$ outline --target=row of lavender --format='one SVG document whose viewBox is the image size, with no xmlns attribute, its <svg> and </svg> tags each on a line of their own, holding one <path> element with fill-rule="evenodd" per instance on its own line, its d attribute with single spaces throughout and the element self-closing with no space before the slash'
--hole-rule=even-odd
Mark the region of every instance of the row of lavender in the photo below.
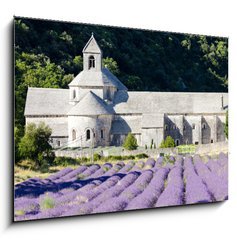
<svg viewBox="0 0 237 240">
<path fill-rule="evenodd" d="M 148 208 L 210 202 L 224 200 L 228 198 L 228 185 L 227 181 L 228 167 L 228 159 L 226 154 L 220 154 L 217 160 L 209 159 L 206 165 L 199 156 L 181 158 L 181 156 L 171 157 L 167 163 L 166 159 L 159 157 L 156 162 L 154 159 L 149 159 L 145 162 L 141 161 L 137 162 L 130 162 L 126 164 L 119 162 L 113 165 L 109 163 L 103 165 L 81 166 L 75 170 L 66 168 L 58 172 L 43 180 L 35 178 L 16 185 L 15 190 L 15 221 L 58 217 L 87 214 Z"/>
</svg>

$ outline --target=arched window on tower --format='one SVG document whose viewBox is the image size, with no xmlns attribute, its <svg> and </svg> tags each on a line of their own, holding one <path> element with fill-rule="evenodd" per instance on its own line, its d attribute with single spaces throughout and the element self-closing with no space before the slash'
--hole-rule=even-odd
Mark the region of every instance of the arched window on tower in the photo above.
<svg viewBox="0 0 237 240">
<path fill-rule="evenodd" d="M 77 136 L 76 135 L 76 130 L 74 128 L 72 131 L 72 139 L 73 141 L 76 140 Z"/>
<path fill-rule="evenodd" d="M 89 69 L 94 68 L 95 68 L 95 60 L 94 56 L 90 56 L 89 59 Z"/>
<path fill-rule="evenodd" d="M 91 135 L 90 129 L 87 129 L 86 134 L 86 140 L 90 140 L 90 136 L 91 138 L 90 133 Z"/>
</svg>

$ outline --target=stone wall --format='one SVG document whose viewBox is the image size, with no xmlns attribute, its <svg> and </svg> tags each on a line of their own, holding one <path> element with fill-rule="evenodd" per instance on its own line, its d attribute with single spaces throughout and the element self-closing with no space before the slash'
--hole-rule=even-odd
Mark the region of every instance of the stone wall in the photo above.
<svg viewBox="0 0 237 240">
<path fill-rule="evenodd" d="M 110 133 L 112 117 L 111 115 L 102 115 L 100 116 L 69 116 L 68 119 L 68 124 L 69 146 L 72 147 L 91 147 L 92 145 L 96 147 L 97 146 L 109 146 L 110 144 Z M 88 140 L 87 135 L 87 130 L 91 131 L 90 132 L 90 137 Z M 76 131 L 76 137 L 74 141 L 73 135 L 73 131 Z M 100 132 L 103 131 L 103 133 Z"/>
<path fill-rule="evenodd" d="M 143 149 L 130 151 L 123 149 L 120 150 L 115 153 L 117 154 L 109 154 L 112 155 L 119 155 L 123 156 L 132 155 L 136 155 L 141 153 L 145 153 L 150 157 L 157 159 L 158 156 L 165 154 L 173 155 L 177 155 L 178 153 L 178 149 L 176 148 L 167 148 L 163 149 Z M 224 142 L 220 142 L 208 144 L 204 144 L 198 145 L 197 144 L 195 154 L 206 155 L 213 155 L 221 153 L 219 152 L 223 152 L 227 153 L 228 151 L 228 142 L 226 141 Z M 55 153 L 56 156 L 63 156 L 75 158 L 80 158 L 81 156 L 90 157 L 92 153 L 92 149 L 85 149 L 82 151 L 78 151 L 60 150 L 56 150 Z M 103 150 L 103 152 L 104 156 L 108 156 L 108 150 Z M 96 149 L 94 149 L 94 152 L 96 152 Z"/>
<path fill-rule="evenodd" d="M 175 141 L 176 145 L 185 144 L 205 144 L 225 141 L 224 127 L 225 119 L 225 115 L 223 114 L 215 115 L 217 114 L 198 114 L 178 115 L 165 115 L 164 132 L 164 138 L 171 136 Z"/>
</svg>

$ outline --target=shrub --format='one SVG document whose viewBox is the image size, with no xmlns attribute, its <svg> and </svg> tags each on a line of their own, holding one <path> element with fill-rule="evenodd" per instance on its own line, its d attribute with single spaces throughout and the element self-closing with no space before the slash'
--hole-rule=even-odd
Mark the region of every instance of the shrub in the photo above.
<svg viewBox="0 0 237 240">
<path fill-rule="evenodd" d="M 22 135 L 23 135 L 18 127 L 14 127 L 14 139 L 15 155 L 15 162 L 19 162 L 20 158 L 19 145 Z"/>
<path fill-rule="evenodd" d="M 117 156 L 109 156 L 109 159 L 114 160 L 123 160 L 123 157 L 119 155 Z"/>
<path fill-rule="evenodd" d="M 56 157 L 53 162 L 54 165 L 59 165 L 63 166 L 74 165 L 79 164 L 79 160 L 74 158 L 68 157 Z"/>
<path fill-rule="evenodd" d="M 126 159 L 129 160 L 134 160 L 135 158 L 135 156 L 133 155 L 127 155 L 129 156 L 124 156 L 125 161 Z"/>
<path fill-rule="evenodd" d="M 78 180 L 81 180 L 85 178 L 86 176 L 85 175 L 81 173 L 81 175 L 80 173 L 77 177 Z"/>
<path fill-rule="evenodd" d="M 175 143 L 174 139 L 170 136 L 167 136 L 165 142 L 167 148 L 174 147 L 175 147 Z"/>
<path fill-rule="evenodd" d="M 99 161 L 101 159 L 101 155 L 97 153 L 94 153 L 93 157 L 94 161 Z"/>
<path fill-rule="evenodd" d="M 55 204 L 55 203 L 54 199 L 48 196 L 46 196 L 41 200 L 40 204 L 40 208 L 43 210 L 45 210 L 49 209 L 54 208 Z"/>
<path fill-rule="evenodd" d="M 134 150 L 138 148 L 136 147 L 138 147 L 136 138 L 130 133 L 129 133 L 126 138 L 124 142 L 123 147 L 128 150 Z"/>
<path fill-rule="evenodd" d="M 160 143 L 160 148 L 166 148 L 165 140 L 162 140 L 161 145 Z"/>
<path fill-rule="evenodd" d="M 85 162 L 89 162 L 90 160 L 90 159 L 86 157 L 81 157 L 83 158 L 80 158 L 83 163 Z"/>
<path fill-rule="evenodd" d="M 54 158 L 54 154 L 52 150 L 52 146 L 49 143 L 49 139 L 52 133 L 52 131 L 45 123 L 41 122 L 37 127 L 35 123 L 30 123 L 26 128 L 25 133 L 19 144 L 19 149 L 21 157 L 24 157 L 30 160 L 34 161 L 36 166 L 41 166 L 43 163 L 43 161 L 47 161 L 48 163 L 52 162 Z"/>
<path fill-rule="evenodd" d="M 174 139 L 170 136 L 167 136 L 165 140 L 162 140 L 161 145 L 160 143 L 160 148 L 168 148 L 175 147 L 175 143 Z"/>
<path fill-rule="evenodd" d="M 135 157 L 138 159 L 148 158 L 148 155 L 144 153 L 139 153 L 141 154 L 137 154 Z"/>
<path fill-rule="evenodd" d="M 147 149 L 147 145 L 145 143 L 145 149 Z"/>
</svg>

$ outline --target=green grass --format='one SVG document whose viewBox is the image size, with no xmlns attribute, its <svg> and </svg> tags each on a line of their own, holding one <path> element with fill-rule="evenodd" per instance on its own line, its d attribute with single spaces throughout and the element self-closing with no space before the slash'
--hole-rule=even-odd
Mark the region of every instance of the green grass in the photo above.
<svg viewBox="0 0 237 240">
<path fill-rule="evenodd" d="M 178 154 L 194 154 L 196 150 L 196 145 L 192 144 L 188 145 L 181 145 L 177 146 L 178 152 Z"/>
<path fill-rule="evenodd" d="M 15 213 L 16 216 L 21 216 L 25 215 L 25 211 L 23 210 L 16 210 Z"/>
<path fill-rule="evenodd" d="M 46 196 L 41 200 L 40 205 L 41 210 L 45 210 L 54 208 L 55 204 L 55 203 L 54 199 L 48 196 Z"/>
</svg>

